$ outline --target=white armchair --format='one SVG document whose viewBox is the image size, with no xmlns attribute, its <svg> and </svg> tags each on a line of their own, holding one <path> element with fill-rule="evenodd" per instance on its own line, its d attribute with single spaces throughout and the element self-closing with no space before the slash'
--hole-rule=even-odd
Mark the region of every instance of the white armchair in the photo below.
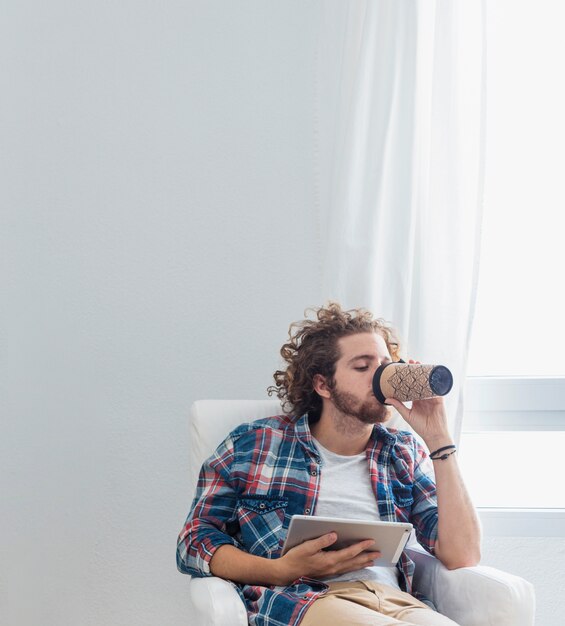
<svg viewBox="0 0 565 626">
<path fill-rule="evenodd" d="M 485 566 L 448 570 L 436 559 L 417 546 L 409 548 L 410 556 L 416 563 L 414 587 L 432 600 L 438 609 L 461 626 L 534 626 L 535 598 L 533 586 L 522 578 Z M 204 400 L 193 403 L 190 413 L 190 485 L 195 486 L 201 464 L 233 428 L 241 423 L 281 413 L 279 401 Z M 246 610 L 233 584 L 216 577 L 189 579 L 189 596 L 193 615 L 198 626 L 247 626 Z"/>
</svg>

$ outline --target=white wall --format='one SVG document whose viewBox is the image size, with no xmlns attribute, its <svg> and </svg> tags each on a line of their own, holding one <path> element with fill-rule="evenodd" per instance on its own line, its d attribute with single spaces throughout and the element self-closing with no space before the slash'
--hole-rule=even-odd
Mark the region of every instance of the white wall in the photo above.
<svg viewBox="0 0 565 626">
<path fill-rule="evenodd" d="M 1 408 L 0 463 L 0 624 L 12 626 L 165 626 L 191 623 L 185 604 L 186 581 L 174 567 L 176 537 L 188 510 L 186 414 L 190 403 L 197 398 L 261 397 L 268 384 L 290 321 L 300 318 L 306 306 L 322 303 L 319 200 L 328 189 L 319 174 L 329 171 L 316 129 L 316 86 L 316 42 L 322 2 L 135 1 L 112 3 L 15 0 L 4 4 L 0 21 L 1 86 L 0 165 L 0 249 L 2 268 L 0 323 Z M 558 626 L 563 607 L 551 603 L 550 592 L 563 586 L 563 574 L 556 563 L 548 572 L 537 555 L 552 552 L 553 538 L 492 543 L 487 537 L 486 563 L 523 574 L 537 585 L 543 626 Z M 331 58 L 324 79 L 331 84 Z"/>
<path fill-rule="evenodd" d="M 188 511 L 186 416 L 190 403 L 197 398 L 261 397 L 265 394 L 290 322 L 321 301 L 318 221 L 314 179 L 314 77 L 318 3 L 288 2 L 75 2 L 4 2 L 0 28 L 1 75 L 0 184 L 2 276 L 1 293 L 2 433 L 0 437 L 1 526 L 0 543 L 0 624 L 8 626 L 160 626 L 191 623 L 186 611 L 186 579 L 175 570 L 176 537 Z"/>
</svg>

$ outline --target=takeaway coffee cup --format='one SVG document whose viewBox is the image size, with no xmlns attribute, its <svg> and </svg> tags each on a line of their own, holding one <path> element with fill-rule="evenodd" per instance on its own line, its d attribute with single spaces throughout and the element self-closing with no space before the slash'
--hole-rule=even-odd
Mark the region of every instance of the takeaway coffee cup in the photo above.
<svg viewBox="0 0 565 626">
<path fill-rule="evenodd" d="M 382 365 L 376 370 L 372 383 L 374 395 L 384 405 L 386 398 L 394 398 L 402 402 L 416 400 L 446 395 L 451 390 L 453 383 L 453 378 L 449 369 L 442 365 L 409 364 L 402 361 Z"/>
</svg>

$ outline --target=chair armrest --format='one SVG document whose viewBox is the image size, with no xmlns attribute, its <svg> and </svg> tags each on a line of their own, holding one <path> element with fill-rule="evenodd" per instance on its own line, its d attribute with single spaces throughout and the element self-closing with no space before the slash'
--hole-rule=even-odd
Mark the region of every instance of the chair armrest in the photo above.
<svg viewBox="0 0 565 626">
<path fill-rule="evenodd" d="M 189 582 L 189 595 L 193 610 L 194 619 L 193 623 L 199 626 L 248 626 L 247 613 L 241 598 L 233 584 L 219 577 L 204 577 L 202 578 L 191 578 Z"/>
<path fill-rule="evenodd" d="M 414 579 L 414 589 L 432 600 L 438 611 L 462 626 L 533 626 L 535 611 L 535 592 L 532 584 L 519 577 L 490 567 L 480 566 L 449 570 L 438 560 L 418 546 L 407 549 L 410 558 L 417 564 Z"/>
</svg>

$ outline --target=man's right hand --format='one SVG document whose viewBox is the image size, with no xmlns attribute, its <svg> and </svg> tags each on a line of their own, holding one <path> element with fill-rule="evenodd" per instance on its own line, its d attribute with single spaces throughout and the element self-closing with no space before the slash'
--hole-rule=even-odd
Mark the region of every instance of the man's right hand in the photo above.
<svg viewBox="0 0 565 626">
<path fill-rule="evenodd" d="M 273 560 L 272 564 L 276 571 L 277 585 L 287 585 L 300 578 L 305 576 L 316 579 L 334 576 L 371 566 L 380 555 L 379 551 L 365 552 L 375 541 L 371 539 L 362 541 L 342 549 L 336 550 L 324 550 L 337 541 L 337 533 L 329 533 L 318 538 L 306 541 L 288 551 L 283 557 Z"/>
</svg>

